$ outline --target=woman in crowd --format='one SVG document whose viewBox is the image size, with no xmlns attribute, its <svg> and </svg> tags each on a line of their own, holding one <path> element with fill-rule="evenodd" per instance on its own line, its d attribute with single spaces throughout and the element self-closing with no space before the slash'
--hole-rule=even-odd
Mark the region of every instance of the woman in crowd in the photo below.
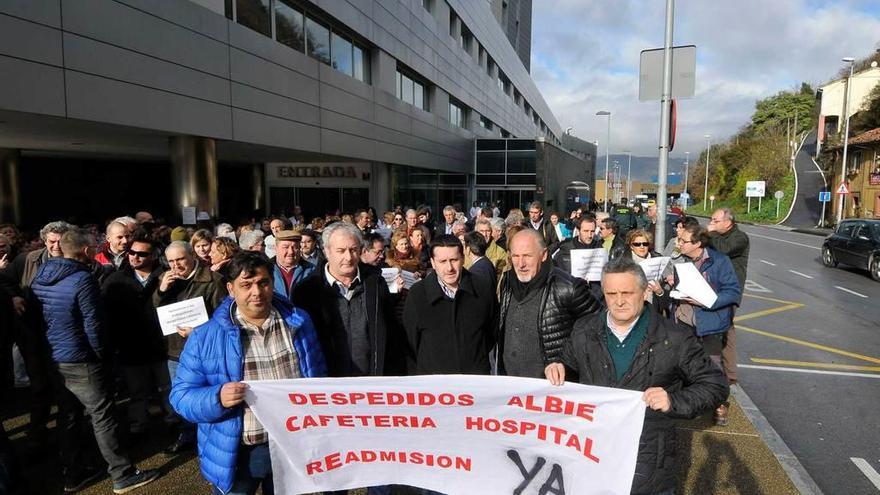
<svg viewBox="0 0 880 495">
<path fill-rule="evenodd" d="M 400 212 L 394 213 L 394 215 L 390 226 L 392 230 L 396 231 L 405 225 L 405 221 L 404 214 Z"/>
<path fill-rule="evenodd" d="M 550 215 L 550 221 L 553 228 L 555 230 L 556 236 L 559 242 L 567 239 L 571 237 L 571 230 L 562 222 L 560 222 L 560 216 L 558 212 L 553 211 Z"/>
<path fill-rule="evenodd" d="M 210 270 L 218 273 L 226 280 L 225 270 L 224 269 L 233 256 L 241 250 L 236 242 L 231 239 L 223 237 L 216 237 L 212 243 L 210 253 L 211 265 Z"/>
<path fill-rule="evenodd" d="M 653 236 L 648 232 L 642 229 L 635 229 L 630 231 L 627 236 L 626 246 L 628 247 L 624 254 L 625 257 L 629 257 L 638 263 L 647 259 L 660 256 L 657 252 L 653 250 Z"/>
<path fill-rule="evenodd" d="M 214 238 L 210 231 L 203 229 L 195 231 L 190 240 L 190 243 L 197 258 L 198 262 L 207 266 L 211 266 L 212 264 L 210 254 L 212 245 Z"/>
<path fill-rule="evenodd" d="M 419 258 L 414 252 L 410 243 L 410 239 L 407 235 L 405 229 L 399 229 L 392 234 L 391 243 L 388 249 L 388 253 L 386 256 L 386 262 L 389 266 L 416 273 L 419 272 Z"/>
</svg>

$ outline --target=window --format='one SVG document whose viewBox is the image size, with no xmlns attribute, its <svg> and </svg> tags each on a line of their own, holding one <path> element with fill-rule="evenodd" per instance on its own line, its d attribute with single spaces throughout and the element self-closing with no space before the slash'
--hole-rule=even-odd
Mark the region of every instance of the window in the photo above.
<svg viewBox="0 0 880 495">
<path fill-rule="evenodd" d="M 454 101 L 450 100 L 449 105 L 449 120 L 452 125 L 463 128 L 466 128 L 466 111 L 464 105 Z"/>
<path fill-rule="evenodd" d="M 306 20 L 307 46 L 307 51 L 308 55 L 328 65 L 331 63 L 330 52 L 330 32 L 328 28 L 311 18 L 307 17 Z"/>
<path fill-rule="evenodd" d="M 276 40 L 292 48 L 301 52 L 305 52 L 304 21 L 303 12 L 297 8 L 289 4 L 287 0 L 275 0 L 275 20 Z"/>
<path fill-rule="evenodd" d="M 510 94 L 510 81 L 503 72 L 499 68 L 499 74 L 497 82 L 500 89 L 506 94 Z"/>
<path fill-rule="evenodd" d="M 421 0 L 421 4 L 424 9 L 429 12 L 433 12 L 433 0 Z"/>
<path fill-rule="evenodd" d="M 501 130 L 500 128 L 500 134 L 502 138 L 510 138 L 511 136 L 511 134 L 506 130 L 502 128 Z"/>
<path fill-rule="evenodd" d="M 398 70 L 396 74 L 396 80 L 397 84 L 396 91 L 396 96 L 405 102 L 413 105 L 423 110 L 427 110 L 427 106 L 425 96 L 425 84 Z"/>
<path fill-rule="evenodd" d="M 455 37 L 455 29 L 457 21 L 457 17 L 455 13 L 454 12 L 450 12 L 449 25 L 449 34 L 451 37 Z"/>
<path fill-rule="evenodd" d="M 494 127 L 493 124 L 490 119 L 489 119 L 484 116 L 480 116 L 480 118 L 479 122 L 480 126 L 487 130 L 492 131 Z"/>
<path fill-rule="evenodd" d="M 242 25 L 271 38 L 272 32 L 270 6 L 270 0 L 236 0 L 236 8 L 237 22 Z"/>
<path fill-rule="evenodd" d="M 493 72 L 493 68 L 495 65 L 495 63 L 491 56 L 490 57 L 487 52 L 487 59 L 486 70 L 487 74 L 491 77 Z"/>
<path fill-rule="evenodd" d="M 353 76 L 353 66 L 352 43 L 347 39 L 334 32 L 331 36 L 331 52 L 332 60 L 331 65 L 333 68 L 350 76 Z"/>
<path fill-rule="evenodd" d="M 473 37 L 467 27 L 462 24 L 460 34 L 460 46 L 464 51 L 469 52 L 470 50 L 471 44 L 473 40 Z"/>
<path fill-rule="evenodd" d="M 353 45 L 353 55 L 354 59 L 353 76 L 356 79 L 363 82 L 369 82 L 368 78 L 369 70 L 369 62 L 366 51 L 356 45 Z"/>
</svg>

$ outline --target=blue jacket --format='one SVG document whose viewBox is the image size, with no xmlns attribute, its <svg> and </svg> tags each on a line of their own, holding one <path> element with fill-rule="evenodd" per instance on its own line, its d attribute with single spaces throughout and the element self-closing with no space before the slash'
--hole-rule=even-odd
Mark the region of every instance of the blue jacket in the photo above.
<svg viewBox="0 0 880 495">
<path fill-rule="evenodd" d="M 64 258 L 49 258 L 38 270 L 32 283 L 31 288 L 42 309 L 43 319 L 46 325 L 46 333 L 54 361 L 60 363 L 75 363 L 100 361 L 103 356 L 103 319 L 100 289 L 97 281 L 91 272 L 90 267 L 78 261 Z"/>
<path fill-rule="evenodd" d="M 271 259 L 274 266 L 273 272 L 274 284 L 274 291 L 289 301 L 293 301 L 293 291 L 296 286 L 310 276 L 317 266 L 300 258 L 294 269 L 291 285 L 288 288 L 281 273 L 281 268 L 277 265 L 276 258 Z"/>
<path fill-rule="evenodd" d="M 696 333 L 700 337 L 708 335 L 726 332 L 732 324 L 734 306 L 740 305 L 742 294 L 739 282 L 730 259 L 725 255 L 711 248 L 706 248 L 709 256 L 700 268 L 701 273 L 717 295 L 717 299 L 711 308 L 695 307 Z"/>
<path fill-rule="evenodd" d="M 225 493 L 233 486 L 237 454 L 242 435 L 243 407 L 224 408 L 219 401 L 219 393 L 223 384 L 243 380 L 243 359 L 239 328 L 234 322 L 232 313 L 234 300 L 228 296 L 214 313 L 210 321 L 197 327 L 188 338 L 182 354 L 169 398 L 175 410 L 188 421 L 198 424 L 198 447 L 201 471 L 205 479 Z M 273 299 L 273 306 L 280 312 L 292 334 L 292 340 L 299 362 L 302 377 L 323 377 L 327 375 L 326 364 L 317 339 L 316 331 L 308 314 L 294 307 L 285 299 L 276 295 Z"/>
</svg>

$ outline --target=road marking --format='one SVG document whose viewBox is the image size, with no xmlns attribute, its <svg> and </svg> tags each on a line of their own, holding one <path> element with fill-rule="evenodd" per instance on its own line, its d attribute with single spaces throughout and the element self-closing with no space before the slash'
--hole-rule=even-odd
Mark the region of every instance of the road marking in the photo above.
<svg viewBox="0 0 880 495">
<path fill-rule="evenodd" d="M 776 264 L 765 260 L 760 260 L 760 262 L 761 262 L 768 265 L 772 266 L 776 266 Z"/>
<path fill-rule="evenodd" d="M 837 371 L 813 370 L 794 368 L 770 366 L 757 365 L 737 364 L 739 368 L 764 370 L 771 371 L 783 371 L 801 373 L 830 375 L 867 378 L 880 379 L 880 374 L 857 373 Z"/>
<path fill-rule="evenodd" d="M 868 298 L 868 296 L 862 294 L 852 290 L 839 286 L 834 285 L 834 287 L 840 290 L 857 296 L 863 298 Z"/>
<path fill-rule="evenodd" d="M 817 250 L 821 250 L 821 247 L 813 246 L 800 243 L 776 238 L 762 235 L 753 233 L 748 234 L 753 237 L 758 237 L 776 241 L 795 245 L 808 248 Z"/>
<path fill-rule="evenodd" d="M 862 472 L 874 485 L 876 488 L 880 489 L 880 474 L 865 460 L 861 458 L 849 458 Z"/>
<path fill-rule="evenodd" d="M 735 316 L 734 321 L 737 322 L 760 317 L 804 307 L 804 304 L 798 303 L 793 303 L 788 305 L 764 310 L 742 315 Z"/>
<path fill-rule="evenodd" d="M 812 279 L 813 279 L 813 277 L 794 270 L 789 270 L 791 269 L 787 270 L 791 273 L 798 275 L 805 278 Z"/>
<path fill-rule="evenodd" d="M 755 437 L 759 437 L 759 435 L 757 434 L 742 433 L 726 431 L 714 430 L 706 430 L 684 427 L 676 427 L 677 430 L 691 431 L 691 432 L 711 434 L 723 434 L 736 436 Z"/>
<path fill-rule="evenodd" d="M 880 358 L 871 357 L 823 345 L 810 342 L 765 331 L 737 325 L 737 330 L 741 330 L 752 333 L 792 343 L 799 345 L 853 358 L 877 364 L 880 364 Z"/>
<path fill-rule="evenodd" d="M 853 371 L 880 372 L 880 367 L 852 365 L 832 363 L 810 362 L 772 359 L 758 358 L 751 358 L 750 361 L 760 364 L 783 366 L 794 366 L 846 370 Z"/>
<path fill-rule="evenodd" d="M 783 300 L 764 296 L 760 296 L 751 294 L 743 294 L 744 296 L 756 299 L 768 301 L 775 302 L 782 304 L 790 305 L 801 304 L 802 307 L 803 304 L 792 301 Z"/>
<path fill-rule="evenodd" d="M 747 279 L 745 285 L 744 290 L 755 292 L 768 293 L 772 293 L 772 291 L 761 285 L 753 281 L 754 280 Z"/>
</svg>

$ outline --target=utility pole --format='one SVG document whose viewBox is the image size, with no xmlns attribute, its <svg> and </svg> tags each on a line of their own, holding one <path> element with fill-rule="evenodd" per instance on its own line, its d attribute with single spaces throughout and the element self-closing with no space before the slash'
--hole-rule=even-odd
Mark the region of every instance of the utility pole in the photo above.
<svg viewBox="0 0 880 495">
<path fill-rule="evenodd" d="M 849 127 L 849 105 L 852 76 L 853 78 L 854 61 L 854 57 L 846 57 L 841 60 L 850 64 L 850 73 L 847 82 L 847 86 L 845 96 L 844 112 L 845 122 L 844 141 L 842 161 L 841 172 L 841 184 L 846 183 L 847 155 Z M 844 206 L 846 194 L 838 194 L 838 201 L 837 224 L 839 225 L 843 218 L 844 214 Z"/>
<path fill-rule="evenodd" d="M 686 162 L 685 164 L 686 168 L 685 172 L 684 191 L 687 197 L 686 198 L 683 205 L 683 210 L 687 211 L 688 204 L 690 200 L 690 196 L 688 192 L 689 167 L 689 152 L 685 152 L 686 158 Z"/>
<path fill-rule="evenodd" d="M 661 102 L 660 150 L 658 173 L 658 182 L 657 205 L 658 218 L 655 230 L 655 246 L 665 246 L 666 242 L 667 179 L 670 130 L 670 126 L 672 75 L 672 51 L 674 16 L 674 0 L 666 0 L 665 36 L 663 58 L 663 80 Z"/>
</svg>

